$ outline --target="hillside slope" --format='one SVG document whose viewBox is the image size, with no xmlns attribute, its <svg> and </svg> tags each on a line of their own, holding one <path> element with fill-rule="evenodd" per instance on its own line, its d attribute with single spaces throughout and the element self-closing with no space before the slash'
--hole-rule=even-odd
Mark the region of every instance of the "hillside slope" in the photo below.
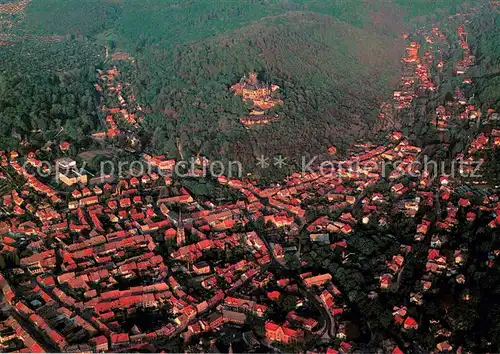
<svg viewBox="0 0 500 354">
<path fill-rule="evenodd" d="M 393 81 L 399 72 L 399 59 L 404 49 L 399 33 L 406 30 L 404 5 L 369 0 L 336 2 L 313 0 L 249 0 L 237 2 L 202 0 L 179 1 L 169 0 L 88 0 L 83 3 L 77 0 L 32 0 L 17 18 L 15 27 L 9 30 L 17 39 L 41 36 L 69 42 L 86 40 L 107 46 L 110 51 L 126 51 L 136 59 L 134 68 L 121 62 L 123 76 L 135 86 L 138 99 L 148 113 L 143 128 L 144 147 L 154 153 L 176 152 L 179 140 L 186 151 L 193 154 L 201 152 L 212 158 L 234 158 L 253 163 L 256 154 L 284 154 L 290 157 L 325 152 L 328 146 L 334 144 L 341 148 L 368 132 L 380 103 L 389 94 Z M 261 79 L 280 85 L 285 104 L 277 109 L 281 121 L 249 131 L 240 125 L 239 119 L 246 111 L 242 101 L 228 93 L 228 88 L 250 71 L 258 71 Z"/>
<path fill-rule="evenodd" d="M 207 41 L 191 42 L 168 50 L 157 48 L 146 48 L 137 54 L 138 72 L 136 80 L 142 103 L 151 105 L 153 112 L 166 112 L 167 125 L 162 132 L 156 131 L 157 150 L 172 150 L 174 138 L 184 135 L 187 141 L 199 140 L 199 144 L 186 144 L 194 153 L 200 150 L 214 157 L 220 155 L 247 160 L 256 153 L 296 155 L 324 151 L 329 144 L 350 140 L 368 128 L 382 99 L 388 95 L 393 80 L 399 71 L 399 58 L 403 49 L 403 43 L 389 36 L 358 28 L 329 16 L 310 12 L 291 12 L 284 15 L 269 17 L 242 28 Z M 228 93 L 228 87 L 246 73 L 253 70 L 260 72 L 261 78 L 281 86 L 285 103 L 277 112 L 281 117 L 281 121 L 248 132 L 237 124 L 239 115 L 243 113 L 242 104 Z M 154 116 L 155 122 L 150 126 L 161 127 L 160 117 Z M 165 141 L 170 141 L 170 146 L 164 146 Z M 167 139 L 161 139 L 162 133 Z"/>
<path fill-rule="evenodd" d="M 172 0 L 89 0 L 83 2 L 76 0 L 32 0 L 26 10 L 26 19 L 19 30 L 26 32 L 42 34 L 94 36 L 100 34 L 104 37 L 114 41 L 127 50 L 134 50 L 137 43 L 143 41 L 163 47 L 194 40 L 201 40 L 244 27 L 254 22 L 270 16 L 276 16 L 296 11 L 306 11 L 324 14 L 360 27 L 370 22 L 370 16 L 375 15 L 381 9 L 392 9 L 395 15 L 387 24 L 398 23 L 402 10 L 399 6 L 367 0 L 357 1 L 341 1 L 337 2 L 310 0 L 255 0 L 233 1 L 191 0 L 182 1 Z"/>
</svg>

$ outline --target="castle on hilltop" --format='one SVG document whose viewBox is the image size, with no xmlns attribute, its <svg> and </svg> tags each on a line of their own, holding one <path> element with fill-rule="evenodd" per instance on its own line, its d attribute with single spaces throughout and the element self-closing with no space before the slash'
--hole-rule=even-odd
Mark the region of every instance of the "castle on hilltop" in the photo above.
<svg viewBox="0 0 500 354">
<path fill-rule="evenodd" d="M 236 95 L 241 97 L 244 102 L 251 101 L 252 107 L 249 111 L 249 117 L 240 118 L 240 120 L 245 126 L 256 124 L 266 124 L 271 121 L 276 120 L 278 116 L 269 116 L 265 111 L 283 103 L 278 94 L 279 86 L 274 84 L 270 84 L 259 81 L 255 72 L 251 72 L 248 76 L 244 76 L 239 82 L 230 87 L 230 92 L 232 92 Z"/>
</svg>

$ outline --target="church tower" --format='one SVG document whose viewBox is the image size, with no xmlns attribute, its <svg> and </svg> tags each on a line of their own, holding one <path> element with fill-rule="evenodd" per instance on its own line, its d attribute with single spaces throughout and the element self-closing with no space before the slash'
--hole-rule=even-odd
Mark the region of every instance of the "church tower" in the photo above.
<svg viewBox="0 0 500 354">
<path fill-rule="evenodd" d="M 177 246 L 179 246 L 179 247 L 185 244 L 185 231 L 182 219 L 182 213 L 180 210 L 177 224 Z"/>
</svg>

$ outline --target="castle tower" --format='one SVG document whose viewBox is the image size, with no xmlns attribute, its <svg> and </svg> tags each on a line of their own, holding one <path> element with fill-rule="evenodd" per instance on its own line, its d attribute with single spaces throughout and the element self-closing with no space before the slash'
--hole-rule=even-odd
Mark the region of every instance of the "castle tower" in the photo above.
<svg viewBox="0 0 500 354">
<path fill-rule="evenodd" d="M 255 85 L 257 82 L 257 73 L 255 72 L 251 72 L 249 75 L 248 81 L 251 85 Z"/>
</svg>

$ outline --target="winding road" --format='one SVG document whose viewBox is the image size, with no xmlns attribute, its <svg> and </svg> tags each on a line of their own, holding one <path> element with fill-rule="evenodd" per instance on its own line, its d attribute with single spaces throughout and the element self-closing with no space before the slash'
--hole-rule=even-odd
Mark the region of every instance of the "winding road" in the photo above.
<svg viewBox="0 0 500 354">
<path fill-rule="evenodd" d="M 322 327 L 312 334 L 322 337 L 326 332 L 331 339 L 336 338 L 335 321 L 333 317 L 329 311 L 325 307 L 319 296 L 313 294 L 306 288 L 301 280 L 297 275 L 295 278 L 299 286 L 301 293 L 305 294 L 306 298 L 313 303 L 318 310 L 323 314 L 325 321 Z M 284 263 L 279 261 L 275 256 L 269 243 L 265 237 L 258 235 L 265 245 L 272 259 L 279 267 L 289 271 L 292 270 Z"/>
</svg>

